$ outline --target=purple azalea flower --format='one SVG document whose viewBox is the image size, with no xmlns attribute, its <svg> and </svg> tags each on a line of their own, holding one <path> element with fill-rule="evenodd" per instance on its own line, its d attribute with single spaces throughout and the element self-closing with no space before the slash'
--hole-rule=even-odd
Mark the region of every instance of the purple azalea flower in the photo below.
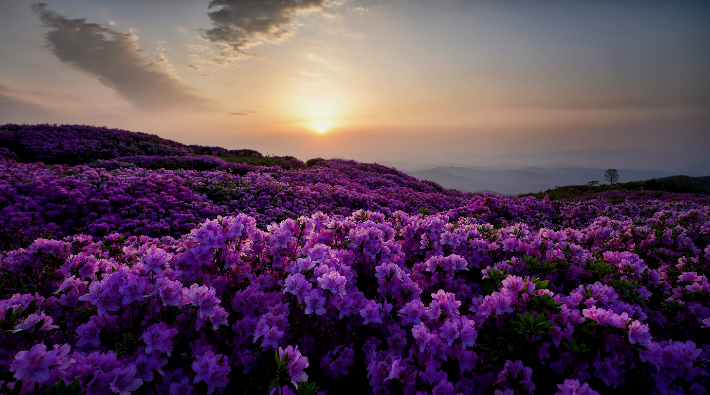
<svg viewBox="0 0 710 395">
<path fill-rule="evenodd" d="M 559 390 L 555 395 L 601 395 L 596 391 L 592 390 L 587 383 L 580 384 L 579 380 L 575 379 L 566 379 L 562 384 L 558 384 L 557 386 Z"/>
<path fill-rule="evenodd" d="M 298 382 L 308 381 L 308 376 L 303 370 L 309 366 L 308 357 L 302 356 L 298 349 L 298 345 L 294 348 L 290 345 L 284 349 L 279 346 L 278 353 L 280 359 L 287 355 L 286 360 L 286 365 L 285 370 L 291 379 L 292 384 L 296 387 L 298 387 Z"/>
<path fill-rule="evenodd" d="M 206 353 L 196 355 L 196 359 L 191 366 L 196 375 L 192 382 L 196 384 L 203 380 L 208 387 L 208 395 L 213 393 L 218 388 L 225 388 L 228 382 L 228 376 L 230 369 L 227 357 L 225 357 L 221 354 L 215 354 L 211 351 L 204 352 Z M 223 357 L 223 360 L 221 364 L 219 362 Z"/>
<path fill-rule="evenodd" d="M 161 322 L 158 324 L 154 324 L 147 329 L 140 338 L 146 343 L 145 353 L 150 355 L 153 351 L 157 351 L 165 353 L 169 356 L 171 356 L 172 348 L 173 347 L 172 340 L 173 336 L 178 333 L 178 329 L 172 328 L 168 329 L 167 324 Z"/>
<path fill-rule="evenodd" d="M 99 333 L 104 324 L 102 319 L 97 316 L 92 316 L 87 323 L 85 323 L 77 327 L 76 333 L 79 335 L 79 339 L 77 341 L 76 346 L 80 347 L 86 344 L 90 344 L 94 347 L 99 347 L 100 345 Z"/>
<path fill-rule="evenodd" d="M 131 392 L 139 388 L 143 385 L 143 380 L 136 377 L 137 369 L 135 364 L 130 364 L 124 368 L 117 368 L 113 369 L 114 378 L 109 384 L 109 388 L 114 392 L 120 395 L 130 395 Z"/>
<path fill-rule="evenodd" d="M 56 357 L 56 352 L 52 351 L 48 352 L 46 346 L 40 343 L 34 346 L 28 351 L 21 351 L 17 353 L 10 367 L 10 371 L 14 372 L 14 376 L 16 380 L 29 379 L 38 383 L 42 383 L 50 378 L 50 367 L 55 363 Z"/>
</svg>

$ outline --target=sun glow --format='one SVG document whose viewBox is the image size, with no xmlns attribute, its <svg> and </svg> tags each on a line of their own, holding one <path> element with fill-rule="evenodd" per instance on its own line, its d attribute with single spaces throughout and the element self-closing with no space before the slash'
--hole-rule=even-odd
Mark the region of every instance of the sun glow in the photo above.
<svg viewBox="0 0 710 395">
<path fill-rule="evenodd" d="M 332 126 L 332 122 L 331 121 L 323 120 L 317 120 L 319 121 L 314 121 L 310 122 L 310 126 L 316 131 L 319 133 L 324 133 L 328 131 L 331 127 Z"/>
<path fill-rule="evenodd" d="M 295 114 L 302 119 L 298 122 L 307 129 L 319 134 L 324 134 L 333 130 L 339 124 L 335 120 L 339 117 L 341 110 L 340 101 L 336 95 L 332 94 L 325 94 L 321 93 L 305 94 L 299 97 L 294 106 Z"/>
</svg>

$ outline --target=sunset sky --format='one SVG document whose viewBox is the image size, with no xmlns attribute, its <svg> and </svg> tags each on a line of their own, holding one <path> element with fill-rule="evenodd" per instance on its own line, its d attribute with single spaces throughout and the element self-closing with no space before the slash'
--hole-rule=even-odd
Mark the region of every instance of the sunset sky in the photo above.
<svg viewBox="0 0 710 395">
<path fill-rule="evenodd" d="M 265 153 L 300 157 L 343 157 L 376 162 L 398 155 L 424 155 L 434 153 L 536 153 L 563 149 L 628 148 L 708 156 L 710 146 L 710 1 L 476 1 L 432 0 L 212 0 L 66 0 L 45 2 L 0 0 L 0 123 L 79 123 L 145 132 L 186 143 L 255 149 Z"/>
</svg>

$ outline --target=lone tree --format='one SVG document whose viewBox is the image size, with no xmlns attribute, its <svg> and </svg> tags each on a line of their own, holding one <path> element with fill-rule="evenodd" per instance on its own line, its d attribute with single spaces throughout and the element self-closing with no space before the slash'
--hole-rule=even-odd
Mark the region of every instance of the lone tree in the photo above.
<svg viewBox="0 0 710 395">
<path fill-rule="evenodd" d="M 610 185 L 614 185 L 618 181 L 619 177 L 618 172 L 616 169 L 607 169 L 604 175 L 605 179 L 609 182 Z"/>
</svg>

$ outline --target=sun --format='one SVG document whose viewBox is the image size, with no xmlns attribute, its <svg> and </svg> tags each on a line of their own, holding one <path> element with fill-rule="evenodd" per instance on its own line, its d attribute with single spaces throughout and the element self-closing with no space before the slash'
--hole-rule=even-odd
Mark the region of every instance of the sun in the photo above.
<svg viewBox="0 0 710 395">
<path fill-rule="evenodd" d="M 323 120 L 316 120 L 318 121 L 314 121 L 310 122 L 310 126 L 316 131 L 319 133 L 324 133 L 328 131 L 331 127 L 332 126 L 332 122 L 331 121 Z"/>
<path fill-rule="evenodd" d="M 297 122 L 305 129 L 317 134 L 326 134 L 332 131 L 340 125 L 339 119 L 341 110 L 340 100 L 335 95 L 324 92 L 317 92 L 319 93 L 306 94 L 298 96 L 298 100 L 294 104 L 294 115 L 301 119 Z"/>
</svg>

